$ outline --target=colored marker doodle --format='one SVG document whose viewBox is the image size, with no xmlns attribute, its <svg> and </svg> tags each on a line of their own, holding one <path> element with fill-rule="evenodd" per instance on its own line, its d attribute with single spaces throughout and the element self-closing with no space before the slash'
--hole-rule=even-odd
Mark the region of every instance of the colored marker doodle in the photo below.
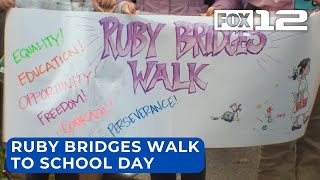
<svg viewBox="0 0 320 180">
<path fill-rule="evenodd" d="M 264 131 L 265 131 L 269 128 L 268 127 L 267 125 L 263 125 L 261 129 Z"/>
<path fill-rule="evenodd" d="M 277 116 L 278 119 L 282 118 L 283 120 L 286 116 L 286 113 L 278 113 Z"/>
<path fill-rule="evenodd" d="M 212 120 L 218 120 L 220 119 L 225 121 L 231 123 L 234 121 L 238 122 L 238 123 L 240 122 L 239 113 L 240 112 L 242 111 L 241 106 L 241 104 L 234 103 L 229 106 L 229 108 L 233 111 L 227 111 L 222 115 L 219 117 L 215 117 L 214 115 L 210 116 Z"/>
<path fill-rule="evenodd" d="M 64 134 L 68 134 L 74 131 L 76 128 L 85 126 L 85 124 L 91 122 L 95 120 L 98 120 L 106 116 L 110 113 L 110 109 L 109 109 L 112 105 L 112 100 L 110 99 L 109 98 L 108 102 L 100 107 L 99 107 L 94 111 L 90 111 L 87 113 L 79 116 L 74 119 L 66 121 L 67 120 L 63 120 L 61 123 L 61 128 Z"/>
<path fill-rule="evenodd" d="M 261 104 L 257 104 L 256 107 L 256 109 L 261 109 L 262 107 L 262 105 Z"/>
<path fill-rule="evenodd" d="M 43 121 L 44 118 L 49 123 L 53 120 L 57 118 L 61 115 L 69 110 L 75 109 L 80 102 L 85 103 L 86 101 L 86 96 L 83 90 L 81 88 L 81 91 L 77 96 L 76 100 L 70 100 L 62 102 L 57 107 L 50 110 L 49 112 L 45 113 L 42 110 L 37 116 L 42 125 L 45 125 Z"/>
<path fill-rule="evenodd" d="M 121 133 L 124 129 L 129 127 L 137 121 L 135 120 L 141 120 L 146 118 L 150 116 L 165 110 L 166 109 L 170 108 L 174 108 L 177 103 L 177 98 L 176 96 L 172 96 L 170 97 L 162 100 L 158 100 L 156 104 L 146 105 L 140 108 L 138 108 L 133 112 L 132 112 L 127 116 L 123 118 L 121 118 L 117 121 L 114 123 L 110 123 L 107 127 L 108 130 L 113 137 L 116 137 L 116 135 Z"/>
<path fill-rule="evenodd" d="M 42 101 L 43 102 L 64 92 L 66 92 L 73 88 L 76 88 L 84 85 L 87 86 L 89 85 L 91 77 L 91 71 L 90 71 L 86 73 L 83 73 L 69 77 L 67 80 L 54 84 L 53 85 L 42 89 L 36 92 L 31 92 L 19 98 L 19 102 L 18 102 L 20 109 L 26 109 L 41 102 Z"/>
<path fill-rule="evenodd" d="M 256 105 L 260 107 L 258 108 L 257 108 L 262 115 L 259 117 L 256 118 L 262 123 L 272 123 L 275 118 L 274 113 L 274 108 L 272 103 L 269 103 L 269 101 L 267 101 L 262 105 L 263 104 Z"/>
<path fill-rule="evenodd" d="M 33 83 L 35 79 L 41 76 L 46 73 L 53 72 L 53 71 L 58 69 L 59 68 L 72 57 L 79 54 L 80 52 L 84 50 L 79 40 L 79 42 L 75 45 L 74 45 L 73 49 L 68 50 L 63 52 L 62 56 L 56 56 L 51 60 L 50 61 L 45 63 L 46 64 L 41 64 L 31 71 L 27 72 L 23 72 L 18 75 L 17 77 L 21 86 L 24 86 L 27 82 L 32 83 Z"/>
<path fill-rule="evenodd" d="M 33 43 L 30 45 L 28 47 L 15 50 L 12 55 L 15 63 L 18 64 L 24 60 L 24 59 L 28 59 L 33 55 L 39 52 L 44 49 L 56 47 L 59 47 L 63 42 L 64 41 L 63 30 L 62 31 L 61 27 L 56 35 L 49 35 L 41 39 L 40 41 Z"/>
</svg>

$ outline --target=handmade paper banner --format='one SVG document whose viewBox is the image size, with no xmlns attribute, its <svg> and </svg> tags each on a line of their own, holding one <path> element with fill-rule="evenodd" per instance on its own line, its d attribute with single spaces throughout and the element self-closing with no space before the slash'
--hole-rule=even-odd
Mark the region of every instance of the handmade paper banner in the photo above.
<svg viewBox="0 0 320 180">
<path fill-rule="evenodd" d="M 13 137 L 175 137 L 198 137 L 203 139 L 207 147 L 241 147 L 285 142 L 299 138 L 304 134 L 318 89 L 320 76 L 320 57 L 319 44 L 320 14 L 314 14 L 308 21 L 309 31 L 278 32 L 274 31 L 213 31 L 213 17 L 189 17 L 149 15 L 130 16 L 116 14 L 81 12 L 62 12 L 41 10 L 13 9 L 8 13 L 6 28 L 5 109 L 4 119 L 5 141 Z"/>
</svg>

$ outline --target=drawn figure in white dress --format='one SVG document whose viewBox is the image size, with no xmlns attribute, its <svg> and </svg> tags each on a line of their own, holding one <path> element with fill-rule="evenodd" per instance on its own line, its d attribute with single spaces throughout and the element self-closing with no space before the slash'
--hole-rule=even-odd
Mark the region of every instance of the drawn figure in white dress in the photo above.
<svg viewBox="0 0 320 180">
<path fill-rule="evenodd" d="M 303 123 L 304 124 L 308 121 L 309 117 L 310 105 L 310 101 L 308 87 L 307 75 L 309 74 L 310 70 L 310 66 L 311 62 L 310 58 L 304 58 L 299 64 L 291 79 L 296 80 L 299 82 L 298 88 L 294 93 L 293 91 L 294 101 L 294 106 L 291 117 L 293 121 L 292 132 L 301 128 Z M 302 123 L 299 122 L 301 118 L 302 122 Z"/>
</svg>

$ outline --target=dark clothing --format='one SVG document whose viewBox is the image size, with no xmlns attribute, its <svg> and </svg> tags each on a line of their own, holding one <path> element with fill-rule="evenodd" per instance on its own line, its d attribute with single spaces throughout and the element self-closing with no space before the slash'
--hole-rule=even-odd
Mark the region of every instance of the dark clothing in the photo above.
<svg viewBox="0 0 320 180">
<path fill-rule="evenodd" d="M 182 173 L 181 176 L 181 180 L 205 180 L 206 178 L 206 158 L 205 156 L 205 161 L 204 168 L 201 172 L 197 173 Z M 167 174 L 169 173 L 163 174 L 155 173 L 151 173 L 151 180 L 176 180 L 176 174 Z"/>
<path fill-rule="evenodd" d="M 49 176 L 49 174 L 26 174 L 25 179 L 26 180 L 48 180 Z M 78 174 L 55 174 L 55 180 L 78 180 Z"/>
<path fill-rule="evenodd" d="M 181 180 L 205 180 L 206 174 L 206 169 L 205 169 L 199 173 L 191 174 L 181 174 Z M 176 174 L 151 174 L 151 180 L 176 180 Z"/>
</svg>

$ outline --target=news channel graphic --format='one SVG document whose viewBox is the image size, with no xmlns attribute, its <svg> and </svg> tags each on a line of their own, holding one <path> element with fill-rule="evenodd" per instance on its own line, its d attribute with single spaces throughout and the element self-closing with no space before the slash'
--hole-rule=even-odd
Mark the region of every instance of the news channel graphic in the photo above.
<svg viewBox="0 0 320 180">
<path fill-rule="evenodd" d="M 197 173 L 204 169 L 205 161 L 204 159 L 205 155 L 204 142 L 198 138 L 13 138 L 8 141 L 7 146 L 7 155 L 6 162 L 8 170 L 13 173 Z"/>
<path fill-rule="evenodd" d="M 214 29 L 218 31 L 270 31 L 307 31 L 308 27 L 306 23 L 308 19 L 308 15 L 307 11 L 303 10 L 279 10 L 274 12 L 270 12 L 265 10 L 214 10 Z"/>
</svg>

